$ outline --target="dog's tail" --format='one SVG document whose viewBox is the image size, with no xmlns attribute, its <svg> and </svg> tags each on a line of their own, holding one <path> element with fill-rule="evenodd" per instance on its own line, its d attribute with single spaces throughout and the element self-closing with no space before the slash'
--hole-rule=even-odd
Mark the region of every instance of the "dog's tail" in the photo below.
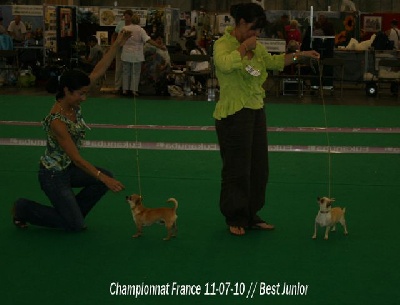
<svg viewBox="0 0 400 305">
<path fill-rule="evenodd" d="M 174 206 L 175 211 L 178 207 L 178 201 L 174 198 L 170 198 L 166 201 L 169 202 L 170 202 L 174 203 L 175 207 Z"/>
<path fill-rule="evenodd" d="M 346 211 L 346 210 L 345 206 L 342 210 L 343 212 L 344 215 Z"/>
</svg>

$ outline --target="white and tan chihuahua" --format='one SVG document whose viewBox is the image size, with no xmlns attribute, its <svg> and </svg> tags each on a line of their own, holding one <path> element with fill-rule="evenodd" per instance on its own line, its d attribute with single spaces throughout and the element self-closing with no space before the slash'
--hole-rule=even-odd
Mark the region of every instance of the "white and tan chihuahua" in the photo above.
<svg viewBox="0 0 400 305">
<path fill-rule="evenodd" d="M 177 220 L 176 210 L 178 206 L 178 201 L 174 198 L 170 198 L 166 201 L 174 203 L 174 207 L 170 208 L 166 207 L 158 208 L 147 208 L 143 206 L 142 201 L 142 197 L 136 194 L 132 194 L 134 195 L 126 196 L 126 200 L 130 205 L 131 210 L 133 218 L 136 224 L 137 229 L 137 233 L 131 236 L 135 238 L 141 236 L 143 226 L 148 226 L 156 222 L 165 223 L 168 233 L 167 237 L 163 238 L 168 241 L 171 237 L 175 237 L 177 232 L 176 220 Z"/>
<path fill-rule="evenodd" d="M 317 200 L 320 208 L 318 213 L 315 219 L 315 227 L 314 234 L 311 238 L 316 239 L 317 235 L 317 226 L 326 227 L 324 239 L 326 240 L 328 239 L 329 231 L 336 231 L 336 223 L 340 223 L 344 229 L 344 234 L 347 235 L 348 233 L 345 218 L 345 208 L 336 207 L 332 208 L 331 205 L 335 200 L 334 198 L 322 197 L 323 198 L 318 197 Z"/>
</svg>

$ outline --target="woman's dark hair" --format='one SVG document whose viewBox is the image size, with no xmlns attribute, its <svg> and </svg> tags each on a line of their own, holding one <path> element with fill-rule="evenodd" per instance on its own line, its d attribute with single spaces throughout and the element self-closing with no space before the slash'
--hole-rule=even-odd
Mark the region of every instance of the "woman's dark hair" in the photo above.
<svg viewBox="0 0 400 305">
<path fill-rule="evenodd" d="M 196 49 L 201 52 L 201 54 L 205 55 L 203 50 L 199 47 L 194 39 L 188 39 L 185 44 L 186 50 L 187 48 L 188 53 L 193 50 Z"/>
<path fill-rule="evenodd" d="M 57 76 L 50 78 L 46 86 L 46 90 L 50 93 L 56 93 L 56 99 L 63 98 L 65 95 L 64 88 L 67 88 L 71 92 L 81 89 L 82 87 L 90 85 L 90 78 L 83 72 L 79 70 L 72 70 L 64 72 L 60 77 Z"/>
<path fill-rule="evenodd" d="M 158 38 L 164 39 L 164 36 L 162 32 L 160 31 L 156 31 L 155 33 L 151 33 L 150 37 L 154 40 Z"/>
<path fill-rule="evenodd" d="M 241 4 L 232 5 L 230 9 L 230 15 L 235 19 L 235 23 L 237 26 L 242 18 L 246 23 L 255 23 L 255 25 L 251 28 L 256 29 L 264 29 L 267 23 L 266 17 L 265 13 L 263 9 L 259 4 L 255 3 L 239 3 Z"/>
</svg>

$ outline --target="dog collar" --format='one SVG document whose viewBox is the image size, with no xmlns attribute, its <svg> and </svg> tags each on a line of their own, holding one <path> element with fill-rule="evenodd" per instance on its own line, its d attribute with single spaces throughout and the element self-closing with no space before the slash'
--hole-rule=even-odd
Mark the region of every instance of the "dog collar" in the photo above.
<svg viewBox="0 0 400 305">
<path fill-rule="evenodd" d="M 321 211 L 319 212 L 324 214 L 326 213 L 329 213 L 331 211 Z"/>
</svg>

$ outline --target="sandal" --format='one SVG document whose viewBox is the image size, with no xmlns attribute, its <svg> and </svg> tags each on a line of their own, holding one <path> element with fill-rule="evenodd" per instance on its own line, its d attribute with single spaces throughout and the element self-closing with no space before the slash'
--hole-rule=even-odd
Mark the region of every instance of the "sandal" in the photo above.
<svg viewBox="0 0 400 305">
<path fill-rule="evenodd" d="M 229 230 L 232 235 L 239 236 L 245 235 L 245 229 L 243 227 L 237 226 L 229 226 Z"/>
<path fill-rule="evenodd" d="M 251 226 L 250 225 L 250 229 L 259 230 L 263 230 L 270 231 L 275 229 L 275 226 L 271 224 L 269 224 L 265 222 L 258 222 L 260 223 L 256 223 Z"/>
<path fill-rule="evenodd" d="M 18 219 L 15 214 L 16 214 L 15 202 L 14 204 L 11 211 L 13 220 L 13 224 L 17 227 L 23 229 L 29 228 L 26 222 Z"/>
</svg>

